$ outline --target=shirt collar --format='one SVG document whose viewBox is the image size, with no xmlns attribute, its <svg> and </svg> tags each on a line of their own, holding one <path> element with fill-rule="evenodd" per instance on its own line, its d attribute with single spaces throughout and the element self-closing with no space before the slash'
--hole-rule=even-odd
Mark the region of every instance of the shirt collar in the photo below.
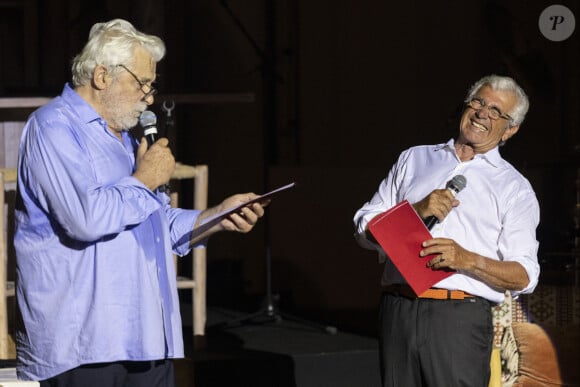
<svg viewBox="0 0 580 387">
<path fill-rule="evenodd" d="M 102 121 L 102 117 L 96 112 L 92 106 L 88 103 L 71 87 L 69 83 L 66 83 L 64 87 L 61 95 L 64 101 L 71 106 L 84 121 L 88 123 L 101 119 Z"/>
<path fill-rule="evenodd" d="M 502 158 L 499 152 L 499 146 L 497 146 L 485 153 L 475 155 L 474 159 L 482 159 L 486 161 L 495 167 L 499 167 L 502 160 Z M 454 146 L 455 141 L 452 137 L 447 143 L 440 144 L 435 147 L 436 152 L 438 150 L 447 149 L 455 154 L 456 152 Z"/>
</svg>

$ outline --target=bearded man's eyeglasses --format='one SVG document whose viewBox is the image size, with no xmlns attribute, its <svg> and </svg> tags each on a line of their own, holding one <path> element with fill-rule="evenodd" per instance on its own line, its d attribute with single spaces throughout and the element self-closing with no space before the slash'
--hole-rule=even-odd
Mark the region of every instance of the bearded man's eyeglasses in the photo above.
<svg viewBox="0 0 580 387">
<path fill-rule="evenodd" d="M 147 82 L 144 82 L 139 79 L 136 74 L 135 74 L 124 65 L 122 64 L 116 65 L 120 67 L 121 67 L 129 73 L 135 80 L 139 85 L 141 91 L 144 95 L 143 99 L 146 99 L 151 96 L 155 96 L 156 95 L 158 91 L 152 85 Z"/>
</svg>

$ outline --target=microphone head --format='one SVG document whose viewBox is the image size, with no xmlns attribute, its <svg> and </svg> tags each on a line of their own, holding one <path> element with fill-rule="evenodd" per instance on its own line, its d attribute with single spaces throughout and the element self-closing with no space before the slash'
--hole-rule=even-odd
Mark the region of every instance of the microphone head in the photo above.
<svg viewBox="0 0 580 387">
<path fill-rule="evenodd" d="M 156 126 L 157 120 L 155 113 L 147 110 L 141 113 L 139 120 L 140 125 L 144 128 L 152 127 Z"/>
<path fill-rule="evenodd" d="M 447 188 L 452 190 L 456 193 L 458 193 L 466 187 L 466 178 L 462 175 L 455 175 L 447 184 Z"/>
</svg>

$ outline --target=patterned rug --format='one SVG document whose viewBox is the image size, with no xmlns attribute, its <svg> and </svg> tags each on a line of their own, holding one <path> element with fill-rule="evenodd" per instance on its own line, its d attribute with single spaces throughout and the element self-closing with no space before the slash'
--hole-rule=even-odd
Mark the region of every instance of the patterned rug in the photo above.
<svg viewBox="0 0 580 387">
<path fill-rule="evenodd" d="M 520 297 L 521 301 L 517 302 L 521 307 L 523 313 L 527 313 L 530 321 L 542 325 L 547 325 L 563 327 L 573 324 L 580 324 L 580 287 L 576 286 L 553 286 L 539 285 L 532 294 Z"/>
</svg>

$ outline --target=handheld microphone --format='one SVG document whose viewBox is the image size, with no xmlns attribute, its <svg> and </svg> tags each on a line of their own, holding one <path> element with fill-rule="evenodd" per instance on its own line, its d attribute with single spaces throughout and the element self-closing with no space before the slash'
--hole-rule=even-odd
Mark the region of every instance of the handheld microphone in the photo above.
<svg viewBox="0 0 580 387">
<path fill-rule="evenodd" d="M 156 126 L 157 122 L 157 118 L 154 112 L 146 110 L 141 113 L 139 120 L 140 124 L 144 130 L 144 135 L 150 147 L 158 138 L 158 131 Z M 167 184 L 159 186 L 158 189 L 160 192 L 164 192 L 168 191 L 168 185 Z"/>
<path fill-rule="evenodd" d="M 140 124 L 144 130 L 144 135 L 146 138 L 150 147 L 156 140 L 157 142 L 158 131 L 156 126 L 157 122 L 157 117 L 153 112 L 146 110 L 141 113 L 139 120 Z"/>
<path fill-rule="evenodd" d="M 446 184 L 446 188 L 450 190 L 454 197 L 462 190 L 466 187 L 466 178 L 462 175 L 456 175 Z M 430 230 L 438 223 L 438 219 L 433 215 L 426 218 L 424 222 L 427 228 Z"/>
</svg>

